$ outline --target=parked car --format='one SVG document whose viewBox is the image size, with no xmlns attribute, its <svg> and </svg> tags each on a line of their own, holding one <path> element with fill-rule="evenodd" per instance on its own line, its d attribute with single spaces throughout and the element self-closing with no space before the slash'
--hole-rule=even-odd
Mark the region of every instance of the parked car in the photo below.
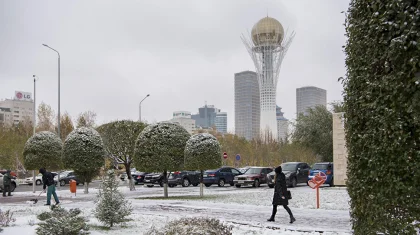
<svg viewBox="0 0 420 235">
<path fill-rule="evenodd" d="M 333 177 L 334 170 L 333 169 L 333 162 L 322 162 L 320 163 L 315 163 L 312 168 L 309 172 L 308 178 L 308 182 L 310 180 L 316 175 L 320 172 L 322 172 L 326 174 L 327 178 L 325 182 L 325 184 L 329 184 L 330 187 L 334 186 Z"/>
<path fill-rule="evenodd" d="M 81 182 L 76 176 L 73 171 L 65 171 L 60 173 L 60 186 L 65 186 L 65 185 L 70 183 L 70 180 L 74 180 L 76 181 L 76 185 L 83 184 L 85 183 L 83 182 Z M 58 175 L 56 175 L 55 177 L 54 175 L 54 181 L 56 185 L 58 181 Z"/>
<path fill-rule="evenodd" d="M 10 187 L 11 192 L 14 192 L 15 188 L 18 186 L 18 182 L 16 181 L 16 177 L 12 175 L 11 174 L 12 178 L 11 183 L 11 189 Z M 4 174 L 0 173 L 0 192 L 4 191 L 3 190 L 3 175 Z"/>
<path fill-rule="evenodd" d="M 123 181 L 127 179 L 127 173 L 124 173 L 120 174 L 120 179 Z"/>
<path fill-rule="evenodd" d="M 149 173 L 144 172 L 140 172 L 136 171 L 137 172 L 131 172 L 131 176 L 133 177 L 134 181 L 135 184 L 138 185 L 144 184 L 144 182 L 145 176 Z"/>
<path fill-rule="evenodd" d="M 182 187 L 187 187 L 191 185 L 196 186 L 200 183 L 200 172 L 196 171 L 178 171 L 171 173 L 169 177 L 168 178 L 168 184 L 170 187 L 174 187 L 178 185 L 182 185 Z"/>
<path fill-rule="evenodd" d="M 235 176 L 233 181 L 236 187 L 239 188 L 242 186 L 247 186 L 258 187 L 262 184 L 268 184 L 269 178 L 268 179 L 268 174 L 272 172 L 274 170 L 272 168 L 266 167 L 251 167 L 241 175 L 237 176 Z"/>
<path fill-rule="evenodd" d="M 234 187 L 234 183 L 233 181 L 235 176 L 242 175 L 240 171 L 235 168 L 229 167 L 223 167 L 218 169 L 212 170 L 208 170 L 204 172 L 203 177 L 203 183 L 204 183 L 206 187 L 210 187 L 212 184 L 216 184 L 220 187 L 226 186 L 225 185 L 225 184 L 229 184 Z"/>
<path fill-rule="evenodd" d="M 146 185 L 148 187 L 153 187 L 154 185 L 158 185 L 162 187 L 163 187 L 163 174 L 161 173 L 149 173 L 151 174 L 146 174 L 144 178 L 144 185 Z"/>
<path fill-rule="evenodd" d="M 246 167 L 238 168 L 238 169 L 241 173 L 245 173 L 250 167 L 248 166 Z"/>
<path fill-rule="evenodd" d="M 286 182 L 289 187 L 295 187 L 300 183 L 307 183 L 307 177 L 309 173 L 310 167 L 307 163 L 301 162 L 287 162 L 282 164 L 281 163 L 283 173 L 284 173 L 286 178 Z M 270 180 L 268 186 L 271 188 L 273 188 L 275 184 L 274 179 L 275 173 L 274 171 L 269 174 Z"/>
<path fill-rule="evenodd" d="M 35 184 L 37 185 L 41 185 L 43 183 L 42 180 L 42 175 L 40 172 L 39 174 L 35 176 Z M 32 185 L 33 183 L 33 177 L 29 177 L 27 178 L 26 178 L 24 182 L 29 185 Z M 54 175 L 52 176 L 56 176 L 58 174 L 55 172 L 50 172 Z"/>
</svg>

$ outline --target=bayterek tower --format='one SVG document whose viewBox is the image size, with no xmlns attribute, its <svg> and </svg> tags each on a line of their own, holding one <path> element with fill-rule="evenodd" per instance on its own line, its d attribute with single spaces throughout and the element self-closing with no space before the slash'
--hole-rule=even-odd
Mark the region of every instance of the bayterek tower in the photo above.
<svg viewBox="0 0 420 235">
<path fill-rule="evenodd" d="M 254 63 L 256 71 L 258 75 L 258 79 L 260 95 L 260 116 L 260 132 L 265 140 L 269 135 L 273 140 L 277 140 L 276 100 L 276 95 L 277 85 L 281 64 L 292 41 L 295 34 L 293 31 L 289 34 L 285 33 L 282 24 L 277 20 L 267 16 L 256 23 L 253 27 L 251 33 L 246 36 L 242 34 L 241 38 L 247 49 Z"/>
</svg>

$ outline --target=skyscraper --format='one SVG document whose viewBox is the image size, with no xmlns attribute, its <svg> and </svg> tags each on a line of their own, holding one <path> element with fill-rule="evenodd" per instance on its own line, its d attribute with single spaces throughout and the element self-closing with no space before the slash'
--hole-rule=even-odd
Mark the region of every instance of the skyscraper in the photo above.
<svg viewBox="0 0 420 235">
<path fill-rule="evenodd" d="M 195 120 L 191 119 L 191 112 L 185 111 L 177 111 L 173 112 L 173 117 L 169 122 L 178 124 L 185 128 L 191 135 L 195 130 L 196 129 Z"/>
<path fill-rule="evenodd" d="M 196 123 L 197 128 L 206 129 L 216 128 L 217 131 L 222 133 L 226 133 L 227 131 L 227 113 L 223 112 L 222 113 L 220 109 L 218 109 L 213 105 L 209 105 L 205 104 L 203 107 L 199 108 L 199 113 L 197 114 L 191 115 L 191 119 L 195 120 L 195 125 Z"/>
<path fill-rule="evenodd" d="M 260 95 L 258 82 L 257 73 L 250 71 L 243 71 L 234 75 L 235 111 L 235 134 L 248 140 L 259 137 L 260 131 Z"/>
<path fill-rule="evenodd" d="M 284 114 L 285 113 L 281 111 L 282 108 L 278 106 L 277 105 L 276 111 L 277 123 L 278 141 L 287 141 L 288 131 L 289 125 L 289 121 L 283 116 Z"/>
<path fill-rule="evenodd" d="M 257 22 L 252 29 L 251 35 L 241 37 L 254 63 L 258 77 L 260 93 L 260 106 L 261 112 L 260 129 L 270 135 L 263 134 L 265 136 L 271 136 L 277 140 L 276 100 L 277 84 L 281 65 L 284 57 L 294 37 L 293 31 L 290 35 L 285 34 L 282 24 L 275 19 L 267 16 Z"/>
<path fill-rule="evenodd" d="M 309 114 L 307 113 L 308 109 L 311 108 L 321 105 L 326 107 L 327 103 L 327 91 L 323 89 L 317 87 L 311 86 L 304 86 L 306 87 L 297 88 L 296 91 L 296 107 L 297 115 L 298 117 L 301 112 L 305 115 Z"/>
</svg>

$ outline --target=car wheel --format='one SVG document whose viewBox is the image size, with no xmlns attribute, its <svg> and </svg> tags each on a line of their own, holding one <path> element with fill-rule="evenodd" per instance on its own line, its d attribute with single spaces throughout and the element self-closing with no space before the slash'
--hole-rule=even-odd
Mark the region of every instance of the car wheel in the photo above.
<svg viewBox="0 0 420 235">
<path fill-rule="evenodd" d="M 64 180 L 61 180 L 60 182 L 60 186 L 65 186 L 65 184 L 66 184 Z"/>
<path fill-rule="evenodd" d="M 260 180 L 256 179 L 254 181 L 253 187 L 259 187 L 260 185 L 259 181 Z"/>
<path fill-rule="evenodd" d="M 205 184 L 206 187 L 209 187 L 213 184 Z"/>
<path fill-rule="evenodd" d="M 241 185 L 239 184 L 234 185 L 237 187 L 235 188 L 241 188 Z"/>
<path fill-rule="evenodd" d="M 10 191 L 13 192 L 14 192 L 15 188 L 16 188 L 16 184 L 14 183 L 12 183 L 10 187 Z"/>
<path fill-rule="evenodd" d="M 225 180 L 223 179 L 219 179 L 218 184 L 219 187 L 224 187 L 225 185 Z"/>
<path fill-rule="evenodd" d="M 200 184 L 193 184 L 194 187 L 198 186 Z"/>
<path fill-rule="evenodd" d="M 159 183 L 160 187 L 164 187 L 164 185 L 163 181 L 160 181 Z"/>
<path fill-rule="evenodd" d="M 296 187 L 297 185 L 297 180 L 294 176 L 294 178 L 292 178 L 291 187 Z"/>
<path fill-rule="evenodd" d="M 230 186 L 234 186 L 235 185 L 232 181 L 232 183 L 230 183 Z"/>
<path fill-rule="evenodd" d="M 184 178 L 183 180 L 182 187 L 189 187 L 190 185 L 190 180 L 189 182 L 188 178 Z"/>
<path fill-rule="evenodd" d="M 42 181 L 40 180 L 36 180 L 36 185 L 41 185 L 42 183 Z"/>
<path fill-rule="evenodd" d="M 168 184 L 169 187 L 172 188 L 176 186 L 177 185 L 172 184 Z"/>
<path fill-rule="evenodd" d="M 154 187 L 154 185 L 147 185 L 147 187 L 152 188 L 150 187 Z"/>
<path fill-rule="evenodd" d="M 329 186 L 332 187 L 334 186 L 334 180 L 333 182 L 334 178 L 331 178 L 331 180 Z"/>
<path fill-rule="evenodd" d="M 81 183 L 76 182 L 76 185 L 79 185 Z"/>
<path fill-rule="evenodd" d="M 268 184 L 269 188 L 274 188 L 274 184 L 269 184 L 269 186 Z"/>
</svg>

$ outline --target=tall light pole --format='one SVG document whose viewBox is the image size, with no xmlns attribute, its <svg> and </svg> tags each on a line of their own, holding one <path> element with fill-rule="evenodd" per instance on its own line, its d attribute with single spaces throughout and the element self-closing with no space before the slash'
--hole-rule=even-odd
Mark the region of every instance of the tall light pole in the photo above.
<svg viewBox="0 0 420 235">
<path fill-rule="evenodd" d="M 35 75 L 33 75 L 34 87 L 34 94 L 33 98 L 34 102 L 33 107 L 33 135 L 35 135 L 36 131 L 36 82 L 39 78 Z M 35 193 L 36 178 L 35 174 L 35 170 L 33 170 L 33 193 Z"/>
<path fill-rule="evenodd" d="M 141 105 L 144 100 L 151 95 L 149 94 L 147 94 L 146 97 L 145 97 L 140 101 L 139 106 L 139 122 L 141 122 Z"/>
<path fill-rule="evenodd" d="M 58 51 L 51 47 L 46 44 L 41 44 L 44 46 L 54 51 L 58 54 L 58 109 L 57 126 L 57 133 L 59 138 L 61 139 L 60 124 L 61 126 L 60 119 L 61 118 L 60 111 L 60 54 Z M 60 173 L 62 172 L 58 172 L 58 189 L 60 189 Z"/>
<path fill-rule="evenodd" d="M 57 126 L 57 133 L 59 138 L 61 139 L 60 126 L 60 117 L 61 119 L 60 112 L 60 53 L 58 51 L 51 47 L 46 44 L 41 44 L 44 46 L 54 51 L 58 54 L 58 109 Z"/>
</svg>

